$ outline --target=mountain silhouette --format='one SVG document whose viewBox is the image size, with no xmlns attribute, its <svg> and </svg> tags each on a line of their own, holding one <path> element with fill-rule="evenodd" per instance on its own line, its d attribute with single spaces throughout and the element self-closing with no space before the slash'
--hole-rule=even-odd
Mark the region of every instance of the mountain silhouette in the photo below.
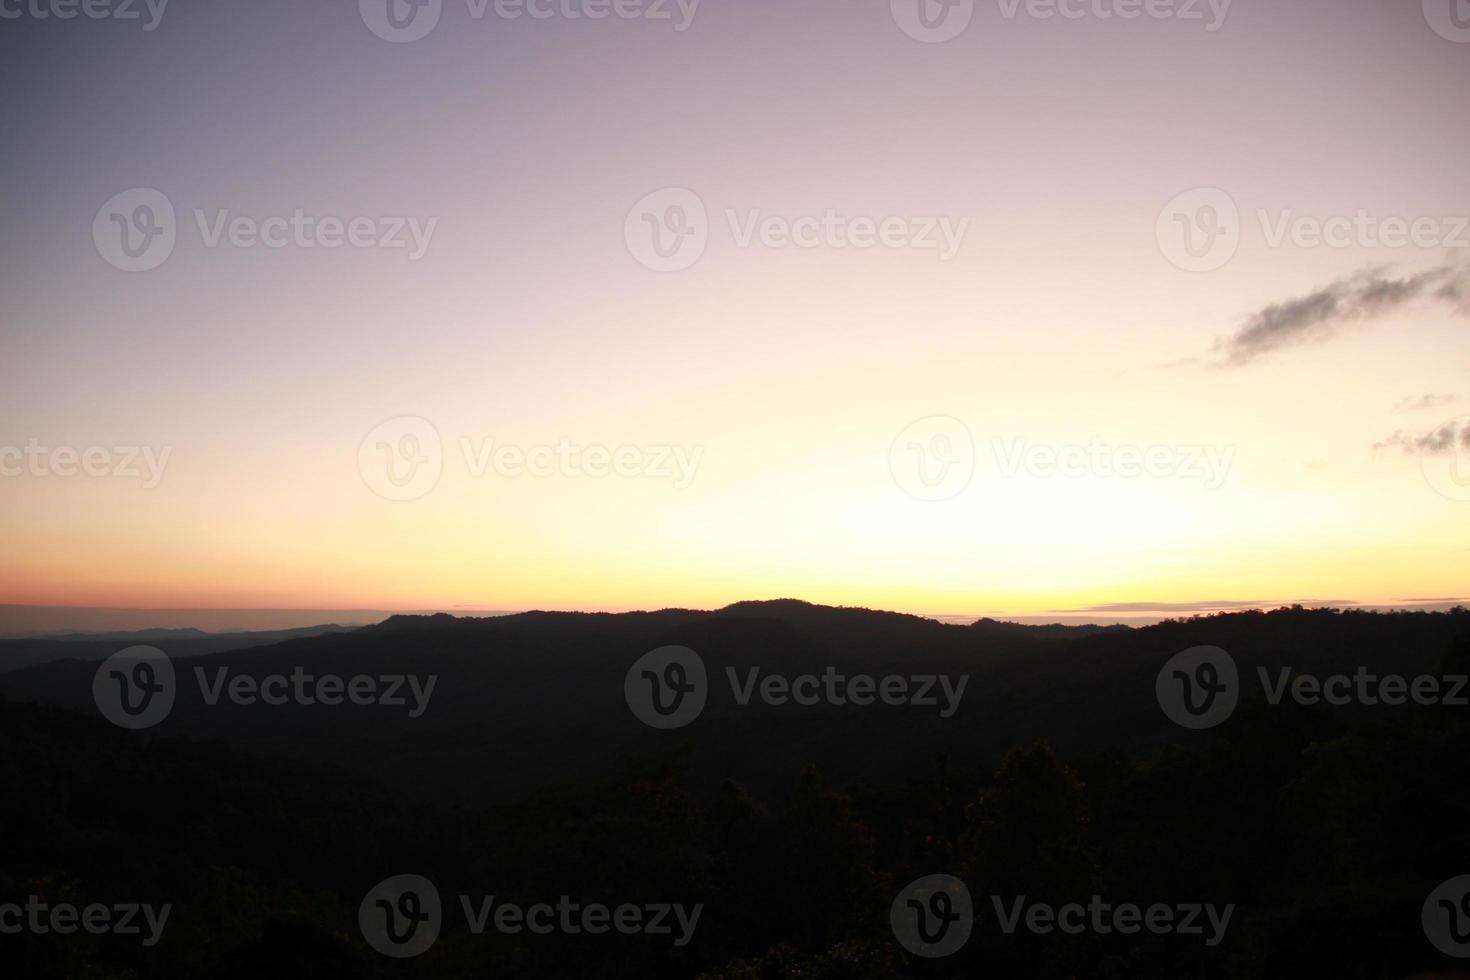
<svg viewBox="0 0 1470 980">
<path fill-rule="evenodd" d="M 73 658 L 0 673 L 0 779 L 0 905 L 40 893 L 55 899 L 176 903 L 174 932 L 154 949 L 101 937 L 4 936 L 0 972 L 25 977 L 461 977 L 756 978 L 1021 977 L 1182 978 L 1454 976 L 1419 927 L 1424 896 L 1470 860 L 1470 731 L 1463 708 L 1272 705 L 1253 693 L 1214 731 L 1188 731 L 1168 719 L 1154 685 L 1169 658 L 1203 644 L 1227 650 L 1243 677 L 1287 667 L 1296 675 L 1370 671 L 1451 678 L 1470 670 L 1470 616 L 1466 612 L 1385 614 L 1293 608 L 1170 621 L 1142 629 L 939 623 L 919 617 L 785 601 L 738 603 L 719 610 L 600 614 L 536 612 L 490 619 L 399 615 L 373 626 L 202 656 L 177 640 L 178 703 L 157 727 L 129 733 L 102 719 L 91 697 L 97 663 Z M 457 895 L 493 894 L 508 901 L 690 902 L 703 910 L 696 940 L 681 948 L 646 936 L 477 935 L 449 920 L 433 949 L 407 965 L 369 950 L 358 927 L 359 902 L 376 883 L 405 871 L 428 877 L 454 909 Z M 1089 901 L 1230 903 L 1235 915 L 1218 949 L 1179 935 L 1000 931 L 986 897 L 1008 895 L 1055 903 Z M 421 718 L 384 705 L 207 705 L 191 679 L 224 669 L 229 676 L 436 674 L 437 689 Z M 969 687 L 952 717 L 918 705 L 739 705 L 723 679 L 761 674 L 968 675 Z M 938 872 L 959 876 L 976 896 L 976 933 L 944 960 L 919 960 L 895 944 L 888 909 L 905 884 Z M 667 645 L 697 651 L 710 679 L 705 711 L 677 731 L 643 725 L 623 696 L 630 666 Z"/>
<path fill-rule="evenodd" d="M 905 614 L 777 600 L 737 603 L 715 611 L 669 610 L 617 614 L 541 612 L 486 618 L 395 616 L 375 626 L 202 655 L 188 641 L 169 649 L 180 681 L 178 700 L 157 734 L 227 739 L 244 747 L 359 772 L 431 799 L 479 805 L 515 801 L 536 790 L 586 783 L 635 759 L 658 759 L 676 747 L 687 752 L 696 784 L 710 791 L 727 777 L 764 792 L 789 782 L 792 758 L 816 765 L 838 782 L 893 783 L 944 758 L 952 765 L 989 770 L 1011 747 L 1045 737 L 1063 755 L 1109 746 L 1131 755 L 1200 739 L 1169 721 L 1155 699 L 1159 668 L 1178 651 L 1204 645 L 1226 648 L 1246 676 L 1261 668 L 1319 673 L 1356 669 L 1413 674 L 1429 672 L 1470 620 L 1466 613 L 1374 613 L 1295 609 L 1201 617 L 1142 628 L 1030 626 L 988 621 L 961 627 Z M 397 707 L 207 704 L 198 680 L 289 674 L 298 668 L 315 675 L 438 678 L 428 709 L 418 718 Z M 821 674 L 830 668 L 840 675 L 970 677 L 958 710 L 946 719 L 933 708 L 905 705 L 739 705 L 732 688 L 752 676 Z M 673 644 L 697 651 L 709 671 L 710 699 L 697 721 L 675 733 L 649 729 L 628 709 L 623 686 L 630 667 L 644 652 Z M 72 661 L 35 665 L 0 675 L 0 695 L 91 711 L 94 663 Z"/>
<path fill-rule="evenodd" d="M 191 628 L 167 628 L 112 632 L 63 633 L 0 639 L 0 672 L 36 664 L 68 659 L 95 661 L 104 659 L 123 647 L 133 645 L 153 645 L 172 655 L 189 656 L 270 645 L 292 639 L 348 631 L 353 627 L 335 625 L 316 626 L 277 630 L 213 633 Z"/>
</svg>

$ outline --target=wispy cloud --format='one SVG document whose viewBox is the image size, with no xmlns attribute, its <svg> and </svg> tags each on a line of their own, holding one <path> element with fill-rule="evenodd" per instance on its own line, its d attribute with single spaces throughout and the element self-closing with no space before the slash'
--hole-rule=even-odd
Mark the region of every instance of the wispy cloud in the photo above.
<svg viewBox="0 0 1470 980">
<path fill-rule="evenodd" d="M 1404 398 L 1395 403 L 1394 410 L 1399 411 L 1404 411 L 1439 408 L 1457 401 L 1457 396 L 1450 394 L 1426 394 L 1424 395 Z"/>
<path fill-rule="evenodd" d="M 1374 449 L 1399 448 L 1409 455 L 1443 455 L 1459 449 L 1470 452 L 1470 421 L 1453 420 L 1425 434 L 1417 435 L 1399 430 L 1387 438 L 1374 444 Z"/>
<path fill-rule="evenodd" d="M 1383 267 L 1364 270 L 1310 293 L 1266 306 L 1249 316 L 1233 334 L 1216 342 L 1215 349 L 1222 365 L 1239 366 L 1281 349 L 1331 340 L 1348 324 L 1373 320 L 1393 312 L 1424 296 L 1454 306 L 1460 313 L 1470 313 L 1470 265 L 1459 267 L 1447 264 L 1422 273 L 1393 279 Z"/>
<path fill-rule="evenodd" d="M 1141 612 L 1202 612 L 1227 611 L 1277 607 L 1285 605 L 1299 605 L 1315 607 L 1330 606 L 1357 606 L 1356 600 L 1330 599 L 1283 599 L 1279 600 L 1231 600 L 1179 602 L 1129 602 L 1100 604 L 1071 609 L 1049 610 L 1053 613 L 1118 613 Z"/>
</svg>

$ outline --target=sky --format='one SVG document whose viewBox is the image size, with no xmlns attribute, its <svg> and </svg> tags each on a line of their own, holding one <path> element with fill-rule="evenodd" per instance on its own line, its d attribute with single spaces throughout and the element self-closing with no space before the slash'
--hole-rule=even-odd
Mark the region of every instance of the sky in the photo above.
<svg viewBox="0 0 1470 980">
<path fill-rule="evenodd" d="M 204 3 L 101 0 L 66 20 L 67 0 L 0 0 L 0 175 L 7 230 L 0 242 L 0 603 L 32 606 L 371 610 L 702 607 L 784 596 L 929 614 L 1106 618 L 1297 601 L 1395 605 L 1456 602 L 1470 591 L 1470 201 L 1463 162 L 1470 156 L 1470 13 L 1461 2 L 1031 0 L 807 0 L 498 0 Z"/>
</svg>

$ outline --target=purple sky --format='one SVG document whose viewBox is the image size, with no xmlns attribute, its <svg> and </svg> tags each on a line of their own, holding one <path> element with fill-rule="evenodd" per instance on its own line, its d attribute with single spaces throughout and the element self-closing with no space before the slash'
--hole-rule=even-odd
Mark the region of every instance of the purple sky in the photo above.
<svg viewBox="0 0 1470 980">
<path fill-rule="evenodd" d="M 1470 410 L 1470 342 L 1449 288 L 1464 271 L 1454 220 L 1468 214 L 1470 43 L 1432 4 L 1317 0 L 1189 5 L 1195 17 L 1103 17 L 1129 0 L 1068 5 L 1081 16 L 1033 17 L 1026 4 L 979 2 L 964 33 L 938 44 L 908 37 L 887 0 L 708 0 L 662 19 L 476 16 L 465 0 L 444 0 L 436 28 L 409 44 L 376 37 L 355 2 L 168 3 L 158 21 L 37 17 L 53 0 L 28 0 L 0 25 L 0 178 L 9 231 L 0 241 L 0 446 L 168 447 L 168 475 L 146 492 L 129 480 L 0 477 L 0 602 L 155 607 L 455 608 L 706 606 L 776 594 L 915 610 L 1033 614 L 1119 603 L 1332 595 L 1363 602 L 1457 593 L 1470 507 L 1432 468 L 1456 463 L 1426 439 Z M 1231 447 L 1230 470 L 1206 490 L 1174 480 L 1004 479 L 987 469 L 953 501 L 916 504 L 890 474 L 894 434 L 930 417 L 961 419 L 984 454 L 996 438 L 1064 448 L 1096 438 L 1139 447 Z M 701 446 L 699 477 L 677 490 L 650 480 L 475 479 L 458 448 L 464 438 L 518 445 Z M 964 228 L 952 257 L 912 248 L 784 247 L 740 240 L 742 222 L 828 215 Z M 431 419 L 445 443 L 444 478 L 433 494 L 405 505 L 365 489 L 358 444 L 376 425 L 403 417 Z M 420 258 L 410 248 L 208 245 L 211 221 L 289 217 L 433 228 Z M 174 251 L 151 271 L 123 272 L 99 253 L 92 226 L 105 201 L 132 188 L 156 188 L 177 212 Z M 623 232 L 635 202 L 666 187 L 688 189 L 708 211 L 708 246 L 690 269 L 647 269 Z M 1157 231 L 1170 200 L 1199 188 L 1220 188 L 1238 209 L 1239 250 L 1216 269 L 1187 271 Z M 1275 222 L 1353 217 L 1435 221 L 1430 244 L 1271 242 Z M 1380 307 L 1376 297 L 1416 274 L 1430 284 Z"/>
</svg>

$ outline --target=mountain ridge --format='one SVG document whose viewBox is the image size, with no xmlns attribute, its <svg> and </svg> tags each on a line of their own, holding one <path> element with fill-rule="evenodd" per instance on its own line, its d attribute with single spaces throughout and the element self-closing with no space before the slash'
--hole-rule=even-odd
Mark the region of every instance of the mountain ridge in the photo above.
<svg viewBox="0 0 1470 980">
<path fill-rule="evenodd" d="M 398 617 L 372 627 L 208 654 L 168 648 L 180 686 L 174 710 L 153 732 L 228 740 L 264 752 L 338 765 L 418 793 L 449 793 L 477 803 L 515 800 L 556 785 L 582 783 L 684 745 L 698 780 L 716 773 L 759 787 L 787 785 L 795 766 L 817 764 L 839 781 L 889 783 L 911 774 L 915 760 L 945 755 L 955 765 L 983 771 L 1011 747 L 1044 736 L 1069 753 L 1109 746 L 1137 755 L 1211 739 L 1173 726 L 1155 700 L 1155 678 L 1167 659 L 1192 646 L 1227 648 L 1252 682 L 1257 668 L 1325 673 L 1362 666 L 1420 674 L 1438 669 L 1456 637 L 1470 634 L 1470 614 L 1342 612 L 1291 608 L 1167 621 L 1144 628 L 1081 630 L 989 623 L 962 626 L 905 614 L 782 601 L 732 604 L 719 610 L 612 613 L 533 612 L 488 618 Z M 729 678 L 745 678 L 755 675 L 969 676 L 965 699 L 951 719 L 912 705 L 782 707 L 736 701 Z M 435 677 L 438 685 L 421 718 L 380 705 L 336 708 L 205 703 L 196 678 L 289 675 L 299 669 L 313 675 Z M 676 732 L 655 731 L 639 722 L 624 699 L 625 677 L 640 656 L 665 645 L 696 650 L 708 670 L 710 699 L 698 721 Z M 91 712 L 95 662 L 72 659 L 0 673 L 0 695 Z M 534 746 L 536 751 L 506 752 L 508 745 Z"/>
</svg>

